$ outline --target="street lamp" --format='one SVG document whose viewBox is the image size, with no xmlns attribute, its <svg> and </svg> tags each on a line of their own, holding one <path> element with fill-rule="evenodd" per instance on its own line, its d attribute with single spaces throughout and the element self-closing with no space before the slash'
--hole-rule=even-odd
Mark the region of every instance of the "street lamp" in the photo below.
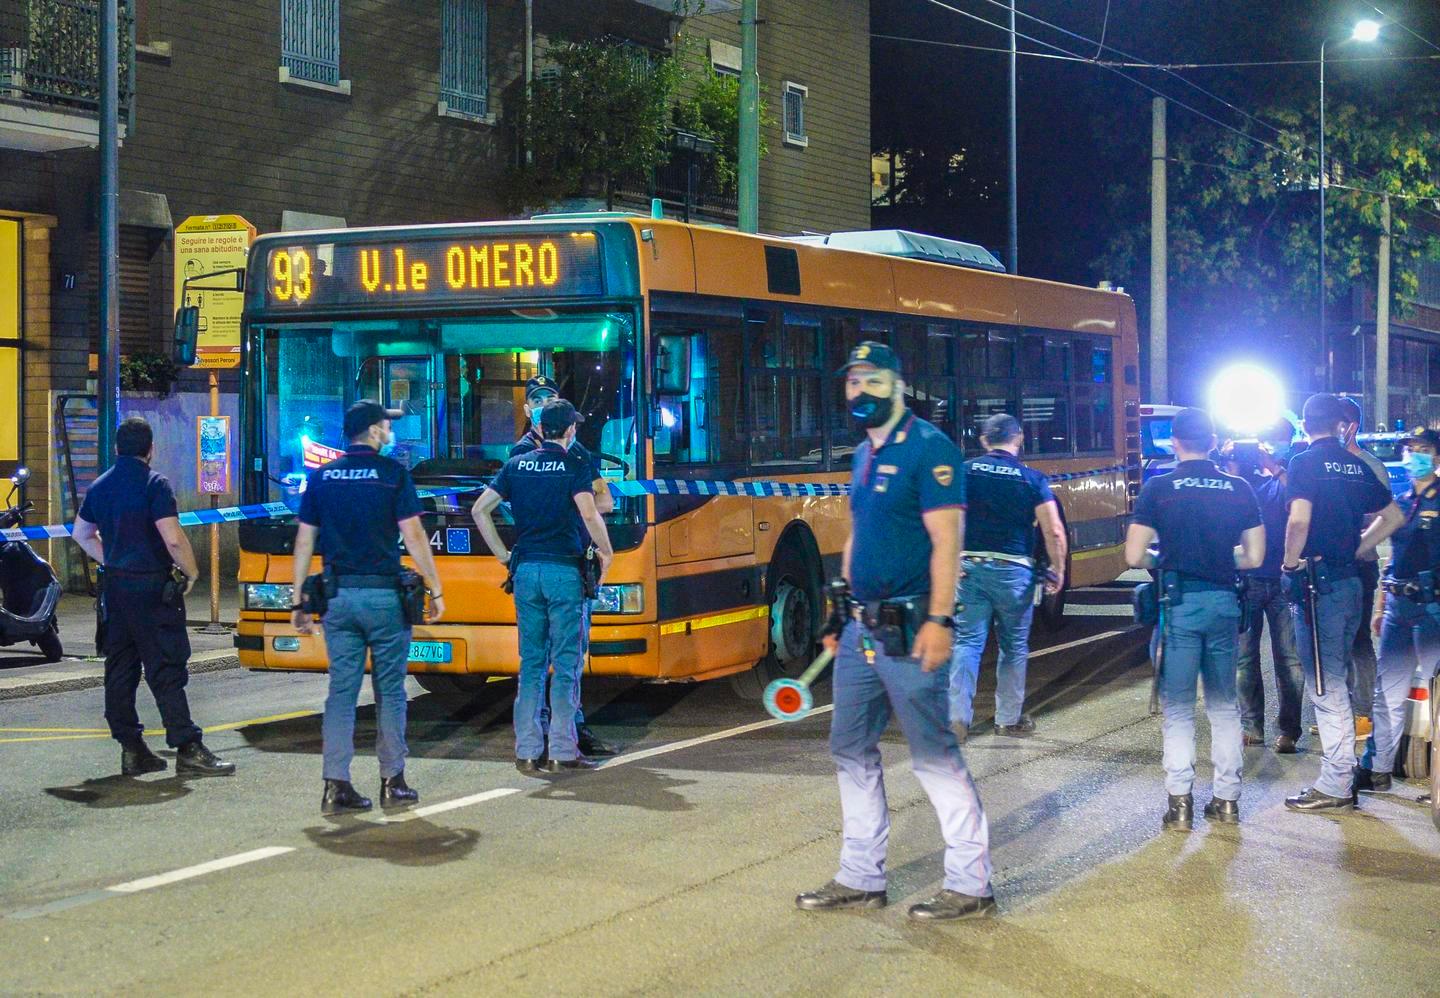
<svg viewBox="0 0 1440 998">
<path fill-rule="evenodd" d="M 1333 372 L 1330 355 L 1328 331 L 1326 321 L 1326 220 L 1325 207 L 1327 179 L 1325 156 L 1325 49 L 1329 39 L 1322 40 L 1319 61 L 1319 222 L 1320 226 L 1319 245 L 1319 315 L 1321 356 L 1324 374 L 1323 390 L 1330 391 L 1333 386 Z M 1378 39 L 1381 26 L 1375 20 L 1363 19 L 1355 23 L 1350 36 L 1351 40 L 1361 42 L 1373 42 Z"/>
<path fill-rule="evenodd" d="M 686 154 L 686 185 L 683 212 L 683 221 L 687 223 L 691 221 L 692 208 L 698 184 L 698 157 L 712 155 L 717 147 L 715 141 L 687 131 L 677 129 L 674 133 L 673 142 L 674 148 Z"/>
</svg>

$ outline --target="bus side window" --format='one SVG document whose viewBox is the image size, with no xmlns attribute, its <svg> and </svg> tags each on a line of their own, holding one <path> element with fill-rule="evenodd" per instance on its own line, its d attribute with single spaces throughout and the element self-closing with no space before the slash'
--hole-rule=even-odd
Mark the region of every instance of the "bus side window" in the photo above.
<svg viewBox="0 0 1440 998">
<path fill-rule="evenodd" d="M 657 370 L 655 374 L 654 453 L 657 463 L 680 465 L 722 465 L 743 463 L 746 438 L 740 401 L 741 336 L 739 328 L 723 328 L 728 323 L 721 319 L 722 328 L 698 328 L 696 324 L 668 322 L 657 331 Z M 715 325 L 715 319 L 706 319 L 706 325 Z"/>
</svg>

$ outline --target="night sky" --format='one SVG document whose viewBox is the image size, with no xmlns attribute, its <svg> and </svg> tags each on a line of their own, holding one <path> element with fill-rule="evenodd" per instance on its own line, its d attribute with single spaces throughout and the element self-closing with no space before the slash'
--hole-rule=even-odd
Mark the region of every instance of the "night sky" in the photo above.
<svg viewBox="0 0 1440 998">
<path fill-rule="evenodd" d="M 1104 193 L 1118 178 L 1140 183 L 1147 197 L 1151 92 L 1095 65 L 1022 57 L 1019 62 L 1019 257 L 1021 274 L 1087 284 L 1103 277 L 1091 265 L 1110 232 Z M 976 166 L 978 186 L 995 192 L 991 199 L 968 198 L 940 212 L 875 211 L 874 225 L 918 228 L 986 245 L 1005 258 L 1005 164 L 1007 55 L 912 44 L 872 39 L 873 143 L 965 149 Z M 1105 24 L 1106 43 L 1153 63 L 1295 59 L 1316 60 L 1322 37 L 1344 38 L 1359 17 L 1382 18 L 1366 3 L 1277 0 L 1110 0 L 1106 26 L 1107 0 L 1020 0 L 1019 10 L 1096 40 Z M 1376 45 L 1331 42 L 1327 49 L 1327 100 L 1365 100 L 1379 107 L 1400 87 L 1440 85 L 1440 62 L 1331 63 L 1347 55 L 1440 55 L 1392 24 Z M 1008 35 L 922 0 L 873 0 L 871 32 L 1005 48 Z M 1182 75 L 1252 113 L 1286 92 L 1315 101 L 1317 66 L 1186 70 Z M 1243 117 L 1159 71 L 1128 68 L 1125 73 L 1230 124 L 1243 125 Z M 1440 4 L 1424 0 L 1382 3 L 1382 9 L 1440 45 Z M 1093 58 L 1097 48 L 1020 18 L 1017 30 Z M 986 0 L 947 0 L 951 5 L 1003 25 L 1008 11 Z M 1168 115 L 1172 140 L 1199 119 L 1174 105 Z M 1050 51 L 1021 39 L 1021 49 Z"/>
</svg>

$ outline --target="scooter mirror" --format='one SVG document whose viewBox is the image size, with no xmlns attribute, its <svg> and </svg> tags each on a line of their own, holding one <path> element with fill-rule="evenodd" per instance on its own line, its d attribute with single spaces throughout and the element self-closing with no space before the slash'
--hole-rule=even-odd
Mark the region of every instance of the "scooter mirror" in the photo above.
<svg viewBox="0 0 1440 998">
<path fill-rule="evenodd" d="M 27 481 L 30 476 L 29 468 L 23 467 L 19 467 L 11 477 L 11 481 L 18 485 Z"/>
</svg>

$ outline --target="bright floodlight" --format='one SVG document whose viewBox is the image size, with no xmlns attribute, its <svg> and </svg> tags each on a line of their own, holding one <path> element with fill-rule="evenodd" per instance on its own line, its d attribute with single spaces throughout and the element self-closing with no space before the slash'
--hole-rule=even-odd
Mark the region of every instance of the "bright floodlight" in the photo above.
<svg viewBox="0 0 1440 998">
<path fill-rule="evenodd" d="M 1381 28 L 1380 24 L 1376 21 L 1368 19 L 1358 21 L 1353 30 L 1352 36 L 1354 40 L 1362 42 L 1372 42 L 1378 39 Z"/>
<path fill-rule="evenodd" d="M 1246 436 L 1254 436 L 1276 424 L 1283 417 L 1285 400 L 1282 386 L 1273 374 L 1264 368 L 1249 364 L 1237 364 L 1222 370 L 1212 382 L 1210 393 L 1210 407 L 1212 415 L 1221 431 Z"/>
</svg>

